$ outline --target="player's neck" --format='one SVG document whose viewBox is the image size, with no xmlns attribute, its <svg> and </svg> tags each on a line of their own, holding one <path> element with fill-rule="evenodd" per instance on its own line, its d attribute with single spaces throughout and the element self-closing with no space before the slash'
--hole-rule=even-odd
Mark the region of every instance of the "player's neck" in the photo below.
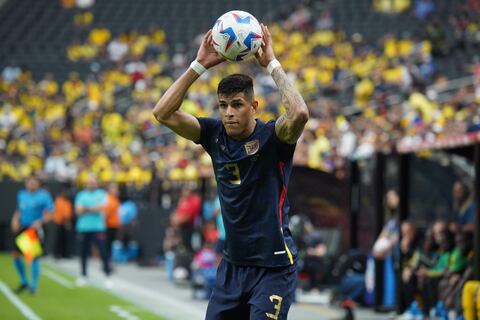
<svg viewBox="0 0 480 320">
<path fill-rule="evenodd" d="M 231 136 L 230 137 L 235 140 L 240 141 L 244 140 L 251 136 L 251 135 L 254 131 L 257 123 L 256 119 L 252 119 L 246 129 L 241 133 L 239 135 Z"/>
</svg>

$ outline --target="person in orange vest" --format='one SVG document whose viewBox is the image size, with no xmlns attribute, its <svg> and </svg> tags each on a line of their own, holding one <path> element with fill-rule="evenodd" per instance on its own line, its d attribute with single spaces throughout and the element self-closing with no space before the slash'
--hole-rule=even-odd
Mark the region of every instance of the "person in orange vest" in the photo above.
<svg viewBox="0 0 480 320">
<path fill-rule="evenodd" d="M 118 198 L 119 193 L 119 189 L 117 184 L 111 183 L 108 188 L 107 203 L 105 209 L 105 219 L 107 227 L 107 256 L 111 259 L 112 249 L 112 245 L 113 241 L 117 239 L 118 232 L 120 225 L 120 218 L 119 214 L 120 202 Z"/>
<path fill-rule="evenodd" d="M 56 227 L 56 234 L 55 249 L 54 254 L 56 258 L 70 258 L 70 233 L 72 229 L 72 225 L 73 207 L 72 203 L 68 196 L 66 188 L 64 189 L 56 196 L 54 204 L 54 211 L 53 216 Z"/>
</svg>

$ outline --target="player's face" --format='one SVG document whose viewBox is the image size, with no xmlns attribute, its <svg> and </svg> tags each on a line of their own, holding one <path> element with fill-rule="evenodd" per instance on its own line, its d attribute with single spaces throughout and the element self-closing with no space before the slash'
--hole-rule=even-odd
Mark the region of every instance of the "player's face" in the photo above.
<svg viewBox="0 0 480 320">
<path fill-rule="evenodd" d="M 232 137 L 241 139 L 243 138 L 247 138 L 251 132 L 249 130 L 255 121 L 254 117 L 258 102 L 244 93 L 240 92 L 229 96 L 219 95 L 219 110 L 223 124 L 228 135 Z"/>
<path fill-rule="evenodd" d="M 39 188 L 40 184 L 38 179 L 34 178 L 29 178 L 26 182 L 26 188 L 31 192 L 35 191 Z"/>
<path fill-rule="evenodd" d="M 93 176 L 89 176 L 86 182 L 86 188 L 89 190 L 94 190 L 98 188 L 98 183 L 96 177 Z"/>
</svg>

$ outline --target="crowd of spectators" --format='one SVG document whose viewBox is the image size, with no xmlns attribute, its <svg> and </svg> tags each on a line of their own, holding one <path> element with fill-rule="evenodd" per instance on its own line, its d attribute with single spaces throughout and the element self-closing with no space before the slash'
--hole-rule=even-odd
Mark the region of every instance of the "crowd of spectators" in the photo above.
<svg viewBox="0 0 480 320">
<path fill-rule="evenodd" d="M 473 200 L 472 187 L 459 180 L 452 185 L 452 197 L 451 220 L 442 219 L 431 222 L 410 220 L 400 221 L 398 209 L 399 201 L 397 193 L 391 189 L 385 196 L 385 213 L 387 220 L 371 251 L 371 257 L 350 251 L 347 255 L 358 264 L 364 264 L 363 268 L 353 268 L 354 263 L 339 259 L 339 263 L 352 265 L 344 267 L 343 277 L 339 283 L 340 294 L 359 303 L 369 305 L 374 304 L 369 299 L 369 280 L 382 288 L 383 296 L 378 299 L 381 305 L 377 308 L 406 309 L 397 319 L 455 319 L 463 313 L 473 313 L 472 301 L 462 297 L 462 291 L 473 275 L 473 229 L 475 204 Z M 374 273 L 369 274 L 369 264 L 365 264 L 365 260 L 377 259 Z M 383 276 L 368 278 L 379 271 Z M 331 272 L 335 277 L 338 270 Z M 380 266 L 382 271 L 376 270 Z"/>
<path fill-rule="evenodd" d="M 88 5 L 79 7 L 73 22 L 78 29 L 77 38 L 65 52 L 71 63 L 88 61 L 92 67 L 86 78 L 74 72 L 62 84 L 50 74 L 35 82 L 29 72 L 12 63 L 3 69 L 0 78 L 0 178 L 21 181 L 35 173 L 45 178 L 85 185 L 93 172 L 102 184 L 117 183 L 141 189 L 156 180 L 184 181 L 213 176 L 209 157 L 200 147 L 177 136 L 155 122 L 151 111 L 160 96 L 193 59 L 201 37 L 194 39 L 190 49 L 173 50 L 164 31 L 154 25 L 147 31 L 133 31 L 117 34 L 97 23 L 89 8 L 94 2 L 85 1 Z M 439 94 L 448 88 L 449 81 L 436 62 L 436 57 L 448 55 L 450 48 L 478 48 L 480 44 L 479 1 L 467 1 L 466 7 L 460 7 L 450 16 L 449 25 L 428 24 L 425 34 L 386 34 L 374 43 L 359 33 L 348 35 L 336 28 L 328 7 L 317 18 L 307 6 L 299 6 L 286 20 L 270 24 L 275 52 L 292 81 L 296 83 L 306 98 L 311 117 L 297 146 L 294 160 L 296 164 L 334 173 L 343 179 L 347 160 L 368 158 L 377 150 L 393 150 L 398 143 L 408 144 L 420 141 L 433 141 L 480 130 L 480 60 L 474 57 L 464 71 L 473 74 L 473 80 L 455 90 L 446 98 Z M 411 314 L 437 312 L 437 302 L 442 301 L 445 309 L 460 311 L 459 296 L 471 258 L 472 231 L 469 227 L 474 209 L 470 198 L 465 198 L 465 186 L 458 182 L 453 189 L 454 209 L 460 220 L 455 223 L 438 222 L 425 228 L 425 237 L 420 237 L 422 228 L 410 221 L 400 224 L 392 213 L 381 238 L 385 238 L 383 245 L 392 254 L 394 246 L 403 253 L 402 278 L 404 290 L 401 300 Z M 217 196 L 202 202 L 194 186 L 186 185 L 171 218 L 164 242 L 167 262 L 173 258 L 177 264 L 170 269 L 173 280 L 176 265 L 189 271 L 193 259 L 197 269 L 212 269 L 218 261 L 224 236 Z M 229 63 L 207 72 L 190 88 L 182 109 L 198 116 L 216 116 L 216 87 L 222 76 L 243 71 L 255 77 L 255 95 L 259 101 L 258 117 L 264 121 L 276 118 L 283 110 L 274 82 L 255 62 Z M 410 10 L 418 19 L 425 20 L 435 15 L 435 2 L 428 0 L 380 0 L 372 2 L 372 9 L 389 14 L 398 14 Z M 314 229 L 305 236 L 305 272 L 326 268 L 326 247 Z M 193 256 L 192 235 L 200 228 L 204 246 Z M 441 28 L 452 28 L 454 36 L 453 44 L 447 42 Z M 72 228 L 60 214 L 55 221 L 62 230 Z M 312 271 L 310 287 L 319 286 L 323 279 Z M 372 249 L 377 258 L 384 259 L 381 242 Z M 75 1 L 63 0 L 63 4 L 67 11 L 79 5 Z M 349 283 L 365 283 L 365 277 L 355 277 Z M 337 96 L 346 94 L 349 98 L 348 106 Z M 108 227 L 118 230 L 118 221 Z"/>
<path fill-rule="evenodd" d="M 0 79 L 0 179 L 22 180 L 33 172 L 62 181 L 84 182 L 88 173 L 92 171 L 104 182 L 126 183 L 139 187 L 148 185 L 154 177 L 191 180 L 212 174 L 208 156 L 197 146 L 173 135 L 155 122 L 150 111 L 162 93 L 187 66 L 194 53 L 187 50 L 172 51 L 161 28 L 153 27 L 147 32 L 129 32 L 115 36 L 106 27 L 93 24 L 79 24 L 85 38 L 71 45 L 66 53 L 71 61 L 91 61 L 91 71 L 85 79 L 72 72 L 64 83 L 59 83 L 50 73 L 36 83 L 28 71 L 12 65 L 5 68 Z M 480 118 L 478 105 L 480 89 L 468 84 L 454 92 L 449 99 L 438 101 L 438 93 L 449 83 L 438 68 L 433 55 L 434 43 L 421 35 L 387 34 L 376 43 L 370 43 L 360 34 L 347 35 L 334 29 L 328 9 L 318 18 L 312 15 L 307 7 L 301 6 L 283 22 L 271 24 L 277 56 L 292 80 L 298 84 L 307 99 L 312 116 L 298 145 L 295 160 L 297 164 L 331 172 L 339 169 L 339 177 L 347 158 L 366 158 L 379 149 L 392 149 L 401 140 L 408 143 L 423 139 L 434 140 L 478 129 Z M 259 107 L 258 117 L 263 120 L 273 119 L 284 110 L 272 80 L 253 61 L 242 64 L 230 63 L 209 72 L 193 85 L 183 105 L 183 109 L 198 116 L 215 116 L 215 99 L 216 85 L 222 76 L 235 72 L 245 72 L 255 76 L 255 86 Z M 474 23 L 479 16 L 460 11 L 451 19 L 461 41 L 475 44 Z M 352 108 L 346 108 L 335 96 L 353 87 Z M 479 84 L 480 69 L 477 63 L 470 66 Z M 120 108 L 120 99 L 127 97 L 128 107 Z M 92 14 L 82 8 L 79 14 Z M 199 37 L 191 47 L 197 49 Z"/>
</svg>

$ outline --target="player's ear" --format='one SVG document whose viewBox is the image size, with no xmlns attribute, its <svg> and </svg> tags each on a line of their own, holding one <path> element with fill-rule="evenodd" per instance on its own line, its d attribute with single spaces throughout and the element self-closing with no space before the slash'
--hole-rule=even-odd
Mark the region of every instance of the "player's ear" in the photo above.
<svg viewBox="0 0 480 320">
<path fill-rule="evenodd" d="M 255 110 L 255 113 L 258 107 L 258 102 L 257 100 L 253 100 L 251 105 L 254 112 Z"/>
</svg>

